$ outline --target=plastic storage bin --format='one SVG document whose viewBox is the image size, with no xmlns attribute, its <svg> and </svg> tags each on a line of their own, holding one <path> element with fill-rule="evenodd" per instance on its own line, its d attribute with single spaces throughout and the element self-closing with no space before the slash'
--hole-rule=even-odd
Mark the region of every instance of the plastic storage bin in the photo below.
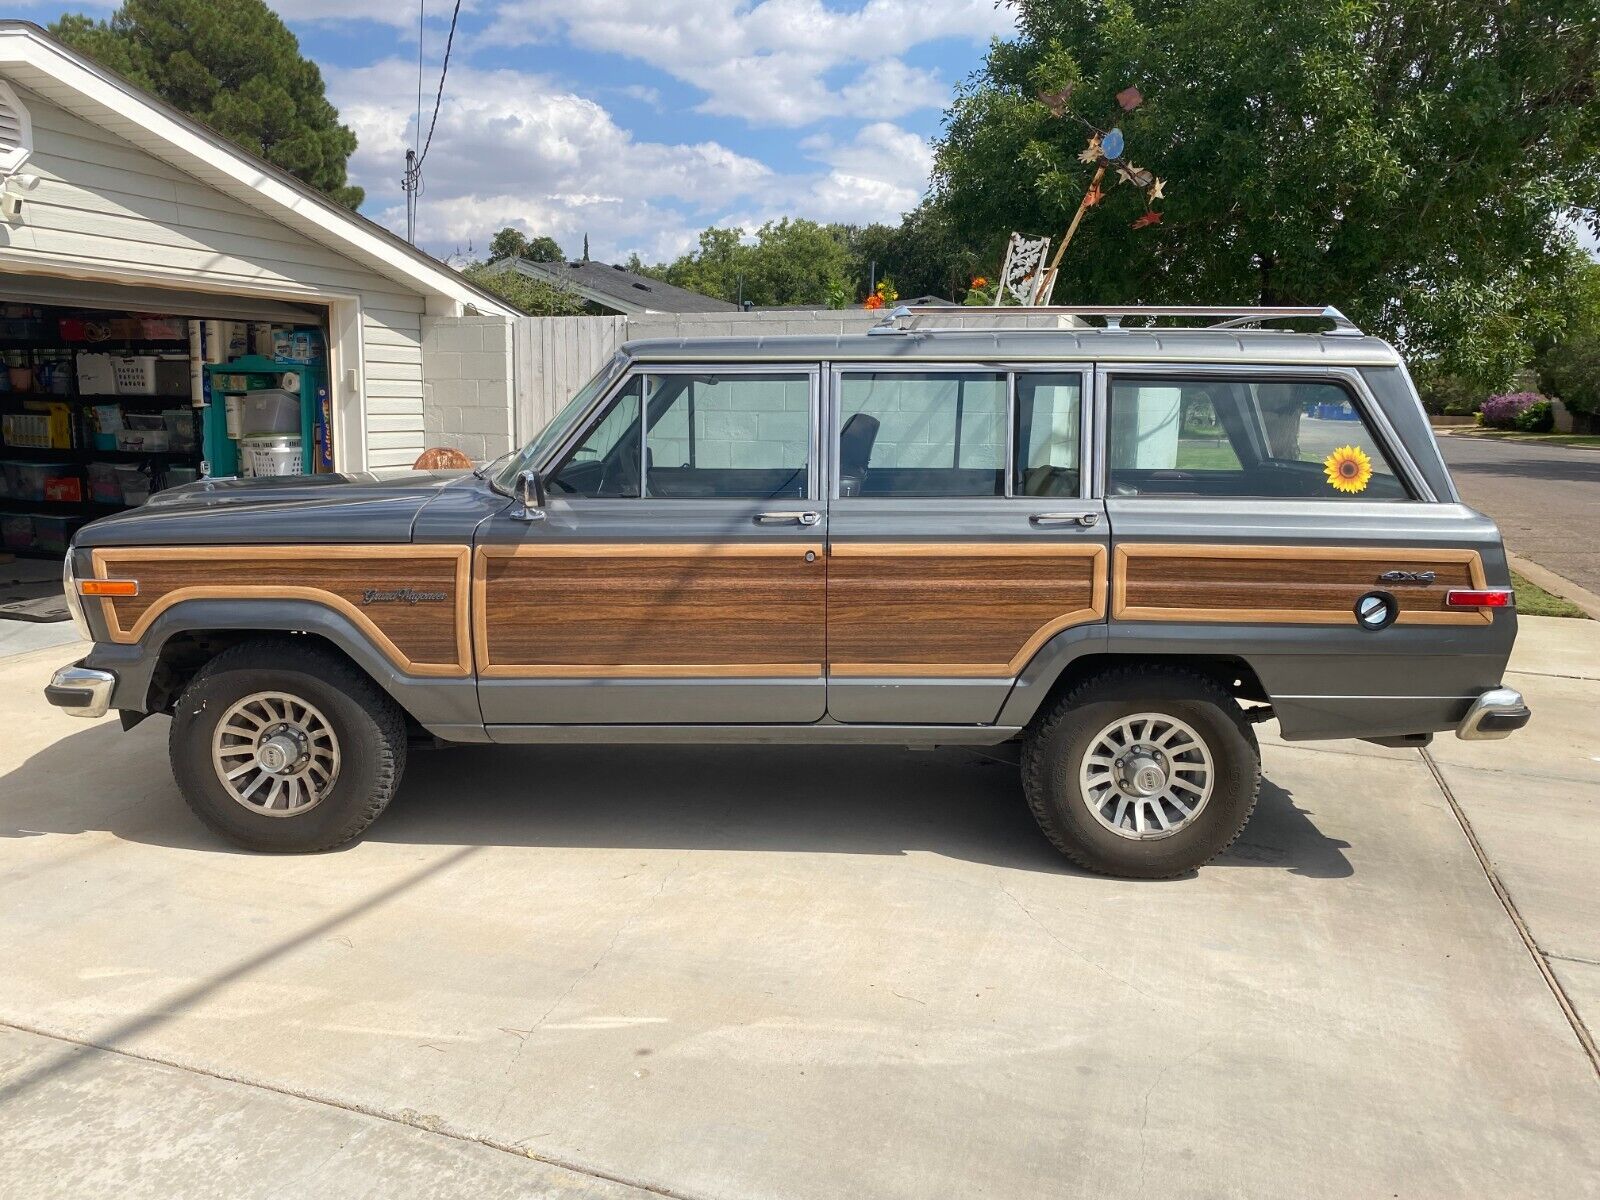
<svg viewBox="0 0 1600 1200">
<path fill-rule="evenodd" d="M 260 435 L 299 435 L 301 431 L 300 399 L 297 395 L 281 389 L 267 389 L 248 393 L 237 401 L 239 417 L 238 426 L 242 439 Z"/>
<path fill-rule="evenodd" d="M 136 464 L 117 464 L 116 469 L 118 476 L 122 503 L 131 506 L 141 505 L 147 501 L 151 492 L 151 476 Z"/>
<path fill-rule="evenodd" d="M 106 354 L 78 353 L 76 357 L 76 370 L 79 395 L 110 395 L 118 392 L 112 356 Z"/>
<path fill-rule="evenodd" d="M 34 515 L 33 520 L 33 550 L 54 554 L 65 554 L 74 533 L 84 522 L 82 518 Z"/>
<path fill-rule="evenodd" d="M 198 472 L 195 468 L 174 466 L 167 469 L 164 476 L 164 487 L 171 488 L 198 481 Z"/>
<path fill-rule="evenodd" d="M 28 514 L 0 513 L 0 542 L 7 551 L 26 551 L 32 548 L 34 537 L 34 518 Z"/>
<path fill-rule="evenodd" d="M 165 452 L 170 449 L 170 440 L 168 432 L 164 428 L 159 430 L 147 430 L 131 429 L 119 431 L 115 434 L 116 447 L 119 451 L 138 453 L 156 453 Z"/>
<path fill-rule="evenodd" d="M 121 504 L 123 500 L 120 478 L 115 464 L 100 462 L 90 462 L 86 467 L 90 496 L 93 501 L 104 504 Z"/>
<path fill-rule="evenodd" d="M 81 481 L 73 464 L 19 462 L 6 463 L 6 473 L 10 486 L 10 495 L 17 500 L 44 501 L 52 498 L 50 494 L 53 487 L 59 490 L 62 481 L 69 480 L 79 488 L 77 499 L 81 499 Z"/>
<path fill-rule="evenodd" d="M 175 452 L 186 453 L 194 451 L 197 444 L 197 410 L 190 408 L 177 408 L 163 411 L 162 416 L 169 438 L 170 449 Z"/>
<path fill-rule="evenodd" d="M 147 356 L 113 357 L 111 361 L 115 379 L 115 393 L 121 395 L 157 395 L 156 356 Z"/>
</svg>

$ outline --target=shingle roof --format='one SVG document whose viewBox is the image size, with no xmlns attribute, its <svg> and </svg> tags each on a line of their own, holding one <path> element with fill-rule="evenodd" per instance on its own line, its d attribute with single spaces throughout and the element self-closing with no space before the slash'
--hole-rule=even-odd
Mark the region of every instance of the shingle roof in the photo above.
<svg viewBox="0 0 1600 1200">
<path fill-rule="evenodd" d="M 567 287 L 599 305 L 629 314 L 650 312 L 689 313 L 736 311 L 735 305 L 632 272 L 622 267 L 595 261 L 558 262 L 538 262 L 523 259 L 503 261 L 490 268 L 497 271 L 512 270 Z"/>
</svg>

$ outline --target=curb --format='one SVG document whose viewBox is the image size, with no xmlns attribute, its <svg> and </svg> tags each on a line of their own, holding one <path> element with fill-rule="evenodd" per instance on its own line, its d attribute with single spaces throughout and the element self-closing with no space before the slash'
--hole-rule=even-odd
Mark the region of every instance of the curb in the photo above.
<svg viewBox="0 0 1600 1200">
<path fill-rule="evenodd" d="M 1510 568 L 1546 591 L 1570 602 L 1582 609 L 1589 618 L 1600 621 L 1600 596 L 1546 568 L 1519 556 L 1507 550 L 1506 557 Z"/>
</svg>

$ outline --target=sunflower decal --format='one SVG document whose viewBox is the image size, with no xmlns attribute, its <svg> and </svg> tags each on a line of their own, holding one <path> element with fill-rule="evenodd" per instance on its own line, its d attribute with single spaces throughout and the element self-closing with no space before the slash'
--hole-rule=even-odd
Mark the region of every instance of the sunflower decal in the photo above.
<svg viewBox="0 0 1600 1200">
<path fill-rule="evenodd" d="M 1353 494 L 1365 491 L 1372 476 L 1371 460 L 1361 448 L 1351 445 L 1337 448 L 1324 460 L 1324 465 L 1327 481 L 1334 488 L 1342 492 Z"/>
</svg>

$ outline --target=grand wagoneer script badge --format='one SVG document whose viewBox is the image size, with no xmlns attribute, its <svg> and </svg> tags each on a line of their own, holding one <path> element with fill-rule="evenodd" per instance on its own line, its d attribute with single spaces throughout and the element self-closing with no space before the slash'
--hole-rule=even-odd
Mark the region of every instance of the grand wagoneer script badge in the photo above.
<svg viewBox="0 0 1600 1200">
<path fill-rule="evenodd" d="M 362 605 L 368 605 L 378 603 L 396 603 L 415 604 L 423 602 L 442 602 L 448 599 L 447 594 L 443 592 L 424 592 L 407 589 L 389 590 L 368 589 L 362 592 Z"/>
</svg>

